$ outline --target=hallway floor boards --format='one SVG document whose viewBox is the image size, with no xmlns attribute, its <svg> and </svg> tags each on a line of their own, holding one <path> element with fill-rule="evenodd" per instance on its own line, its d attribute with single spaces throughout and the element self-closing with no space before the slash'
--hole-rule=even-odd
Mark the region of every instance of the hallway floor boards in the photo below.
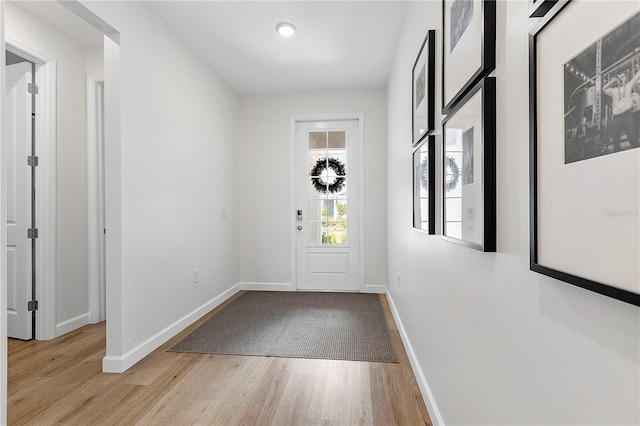
<svg viewBox="0 0 640 426">
<path fill-rule="evenodd" d="M 153 424 L 176 425 L 198 424 L 223 425 L 430 425 L 430 421 L 385 297 L 381 296 L 399 363 L 374 363 L 347 361 L 174 353 L 165 351 L 229 303 L 233 298 L 176 336 L 123 374 L 106 374 L 101 372 L 102 359 L 105 354 L 105 323 L 89 325 L 49 342 L 9 340 L 8 371 L 8 425 L 88 424 Z"/>
</svg>

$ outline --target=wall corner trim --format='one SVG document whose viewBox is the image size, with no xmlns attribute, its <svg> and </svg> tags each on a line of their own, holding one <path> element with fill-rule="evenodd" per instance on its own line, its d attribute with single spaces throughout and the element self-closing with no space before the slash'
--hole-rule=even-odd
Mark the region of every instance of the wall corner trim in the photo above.
<svg viewBox="0 0 640 426">
<path fill-rule="evenodd" d="M 434 425 L 445 426 L 444 421 L 438 408 L 432 392 L 427 382 L 422 370 L 400 317 L 390 292 L 387 292 L 386 296 L 403 343 L 405 347 L 411 366 L 417 381 L 424 401 L 430 416 L 431 420 Z"/>
<path fill-rule="evenodd" d="M 240 284 L 235 284 L 227 290 L 212 299 L 149 338 L 141 343 L 131 350 L 121 356 L 108 355 L 103 358 L 103 372 L 108 373 L 122 373 L 152 352 L 187 327 L 240 291 Z"/>
</svg>

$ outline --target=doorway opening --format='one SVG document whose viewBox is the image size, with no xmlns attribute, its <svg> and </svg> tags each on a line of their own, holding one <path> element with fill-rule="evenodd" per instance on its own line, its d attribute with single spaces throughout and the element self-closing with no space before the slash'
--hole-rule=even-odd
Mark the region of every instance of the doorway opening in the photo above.
<svg viewBox="0 0 640 426">
<path fill-rule="evenodd" d="M 90 323 L 103 321 L 106 317 L 104 270 L 104 243 L 99 253 L 91 253 L 99 258 L 95 263 L 102 272 L 96 291 L 90 289 L 88 249 L 88 196 L 95 193 L 88 186 L 88 172 L 102 173 L 105 167 L 90 167 L 83 151 L 91 149 L 88 143 L 104 143 L 104 77 L 98 82 L 100 91 L 93 109 L 87 104 L 88 98 L 82 90 L 69 92 L 72 85 L 87 81 L 87 75 L 104 75 L 104 35 L 85 21 L 83 31 L 64 36 L 66 29 L 65 22 L 77 22 L 67 28 L 78 28 L 80 18 L 61 4 L 53 2 L 41 9 L 37 6 L 14 4 L 9 8 L 11 19 L 21 19 L 23 26 L 16 36 L 30 35 L 28 46 L 13 36 L 6 34 L 7 64 L 21 59 L 31 62 L 34 68 L 35 103 L 34 150 L 30 155 L 35 163 L 32 168 L 36 190 L 35 195 L 27 198 L 34 204 L 34 221 L 30 242 L 35 245 L 33 260 L 34 297 L 30 307 L 35 310 L 34 332 L 28 338 L 49 340 Z M 100 220 L 101 232 L 95 239 L 104 242 L 104 214 L 98 216 Z M 50 28 L 44 32 L 53 45 L 43 39 L 41 27 Z M 99 200 L 104 211 L 103 188 Z M 87 304 L 90 299 L 97 299 L 90 309 Z M 91 138 L 91 126 L 99 126 L 92 131 L 97 137 Z M 3 279 L 12 273 L 10 264 Z M 105 182 L 101 175 L 94 180 Z M 64 91 L 58 95 L 57 87 Z"/>
<path fill-rule="evenodd" d="M 24 340 L 32 340 L 36 334 L 36 249 L 37 231 L 35 214 L 36 210 L 36 169 L 37 164 L 36 147 L 36 115 L 35 98 L 37 91 L 34 63 L 10 51 L 5 51 L 6 67 L 6 141 L 7 211 L 6 215 L 7 291 L 7 331 L 9 337 Z"/>
<path fill-rule="evenodd" d="M 292 240 L 293 264 L 296 271 L 292 273 L 298 290 L 309 291 L 337 291 L 364 292 L 364 272 L 363 189 L 362 163 L 363 155 L 362 133 L 363 121 L 361 114 L 356 115 L 292 118 L 293 179 L 294 233 Z"/>
<path fill-rule="evenodd" d="M 13 265 L 8 264 L 4 279 L 14 279 L 14 283 L 20 283 L 14 294 L 17 298 L 7 303 L 14 303 L 19 312 L 27 311 L 31 332 L 19 338 L 47 340 L 55 337 L 55 257 L 51 255 L 55 249 L 55 191 L 56 185 L 55 160 L 56 126 L 55 122 L 56 94 L 56 63 L 14 40 L 7 38 L 5 56 L 8 61 L 15 62 L 6 69 L 14 69 L 20 75 L 29 74 L 27 81 L 14 88 L 13 99 L 22 103 L 30 103 L 25 107 L 20 107 L 21 113 L 12 117 L 15 121 L 7 126 L 8 132 L 13 128 L 29 134 L 16 135 L 14 139 L 7 137 L 6 150 L 12 144 L 16 146 L 12 157 L 5 156 L 7 171 L 7 184 L 15 186 L 15 194 L 7 194 L 7 213 L 11 212 L 8 199 L 12 196 L 16 206 L 15 219 L 4 218 L 7 233 L 12 225 L 11 220 L 21 220 L 23 225 L 15 227 L 17 241 L 23 246 L 29 246 L 30 250 L 21 250 L 17 246 Z M 6 247 L 8 262 L 12 247 Z M 20 321 L 20 329 L 25 328 L 24 322 Z M 10 176 L 15 176 L 15 182 L 10 181 Z M 7 291 L 12 284 L 7 281 Z M 48 286 L 41 283 L 53 283 Z M 15 169 L 9 170 L 10 164 Z"/>
</svg>

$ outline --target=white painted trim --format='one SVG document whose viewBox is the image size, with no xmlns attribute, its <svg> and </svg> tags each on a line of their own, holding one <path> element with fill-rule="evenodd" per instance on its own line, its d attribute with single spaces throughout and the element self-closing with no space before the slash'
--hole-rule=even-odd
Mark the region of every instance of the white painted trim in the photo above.
<svg viewBox="0 0 640 426">
<path fill-rule="evenodd" d="M 386 295 L 393 316 L 401 338 L 406 351 L 415 376 L 430 417 L 433 424 L 444 426 L 445 424 L 437 405 L 433 394 L 429 386 L 422 370 L 400 317 L 392 297 L 389 291 Z"/>
<path fill-rule="evenodd" d="M 252 291 L 296 291 L 295 285 L 292 283 L 278 283 L 256 282 L 243 282 L 239 283 L 241 290 Z"/>
<path fill-rule="evenodd" d="M 366 257 L 365 236 L 365 217 L 364 212 L 365 203 L 364 168 L 365 164 L 364 149 L 364 113 L 338 113 L 334 114 L 296 115 L 290 117 L 290 194 L 291 242 L 291 280 L 295 290 L 297 287 L 297 271 L 296 266 L 297 262 L 296 225 L 295 209 L 296 201 L 295 187 L 296 177 L 295 169 L 296 165 L 296 148 L 295 144 L 296 140 L 296 133 L 295 129 L 297 123 L 321 121 L 332 121 L 357 120 L 359 128 L 358 150 L 359 160 L 359 173 L 360 183 L 359 188 L 360 194 L 360 236 L 359 240 L 360 260 L 360 281 L 359 286 L 361 292 L 366 292 L 365 279 L 365 261 Z"/>
<path fill-rule="evenodd" d="M 104 76 L 96 77 L 88 76 L 87 81 L 87 177 L 88 199 L 88 283 L 90 323 L 98 323 L 106 319 L 104 294 L 105 282 L 104 246 L 103 242 L 105 225 L 102 213 L 104 209 L 104 194 L 102 185 L 104 174 L 103 144 L 104 140 L 98 136 L 98 130 L 104 126 L 104 104 L 99 105 L 99 85 L 104 82 Z"/>
<path fill-rule="evenodd" d="M 111 39 L 104 37 L 105 104 L 105 216 L 107 235 L 106 242 L 106 318 L 107 322 L 106 339 L 106 354 L 119 356 L 124 353 L 122 337 L 124 328 L 122 308 L 123 304 L 122 277 L 122 213 L 121 186 L 122 182 L 121 163 L 122 158 L 121 153 L 121 130 L 122 110 L 121 105 L 120 46 Z"/>
<path fill-rule="evenodd" d="M 241 288 L 241 284 L 236 284 L 216 297 L 212 299 L 149 338 L 121 356 L 105 356 L 103 359 L 103 372 L 108 373 L 122 373 L 145 357 L 170 339 L 237 293 Z"/>
<path fill-rule="evenodd" d="M 359 162 L 358 166 L 359 170 L 359 221 L 360 233 L 359 231 L 360 271 L 360 287 L 362 292 L 367 292 L 365 284 L 366 272 L 365 264 L 366 256 L 365 233 L 366 232 L 365 221 L 365 146 L 364 139 L 365 141 L 364 113 L 360 113 L 358 114 L 359 133 L 358 148 Z"/>
<path fill-rule="evenodd" d="M 6 50 L 16 54 L 27 60 L 36 64 L 43 64 L 51 61 L 52 59 L 42 52 L 38 51 L 38 50 L 26 45 L 20 41 L 9 36 L 5 36 Z"/>
<path fill-rule="evenodd" d="M 298 118 L 295 116 L 291 116 L 290 121 L 290 176 L 289 182 L 290 204 L 289 210 L 290 214 L 290 239 L 291 271 L 291 280 L 294 290 L 297 288 L 297 246 L 296 221 L 297 221 L 295 212 L 296 198 L 296 148 L 296 122 Z"/>
<path fill-rule="evenodd" d="M 0 248 L 0 425 L 7 425 L 7 385 L 8 381 L 7 370 L 8 349 L 7 342 L 7 311 L 6 307 L 7 293 L 7 276 L 6 247 Z M 6 224 L 6 218 L 7 195 L 6 187 L 6 157 L 5 128 L 6 88 L 6 73 L 5 54 L 2 54 L 0 60 L 0 101 L 0 224 Z M 5 52 L 5 42 L 4 1 L 0 1 L 0 51 Z M 6 241 L 6 225 L 0 226 L 0 239 L 4 247 L 4 241 Z"/>
<path fill-rule="evenodd" d="M 90 313 L 88 312 L 73 318 L 56 325 L 56 337 L 58 337 L 72 331 L 89 324 Z"/>
<path fill-rule="evenodd" d="M 39 88 L 39 93 L 36 97 L 36 154 L 39 158 L 39 165 L 36 169 L 36 220 L 39 236 L 36 246 L 36 298 L 39 303 L 39 309 L 36 315 L 36 340 L 48 340 L 56 337 L 56 205 L 57 112 L 57 63 L 51 58 L 11 37 L 6 37 L 6 49 L 36 64 L 36 82 Z"/>
<path fill-rule="evenodd" d="M 365 287 L 365 293 L 367 293 L 386 294 L 388 288 L 384 285 L 380 285 L 366 284 Z"/>
<path fill-rule="evenodd" d="M 36 339 L 47 340 L 56 337 L 56 311 L 57 265 L 56 259 L 57 223 L 56 195 L 57 191 L 57 159 L 57 65 L 55 61 L 49 61 L 37 69 L 36 78 L 41 89 L 39 94 L 36 98 L 36 114 L 38 118 L 36 128 L 36 152 L 40 159 L 39 165 L 36 170 L 36 186 L 37 194 L 36 223 L 39 230 L 38 244 L 36 244 L 36 294 L 40 307 L 39 312 L 36 316 Z"/>
</svg>

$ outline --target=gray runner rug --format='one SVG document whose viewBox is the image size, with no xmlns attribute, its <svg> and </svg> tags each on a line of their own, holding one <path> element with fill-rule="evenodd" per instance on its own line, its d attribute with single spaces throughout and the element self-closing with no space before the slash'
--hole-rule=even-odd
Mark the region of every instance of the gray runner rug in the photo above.
<svg viewBox="0 0 640 426">
<path fill-rule="evenodd" d="M 170 349 L 174 352 L 307 358 L 383 362 L 398 362 L 390 338 L 388 326 L 380 300 L 377 294 L 348 293 L 273 292 L 246 292 Z"/>
</svg>

